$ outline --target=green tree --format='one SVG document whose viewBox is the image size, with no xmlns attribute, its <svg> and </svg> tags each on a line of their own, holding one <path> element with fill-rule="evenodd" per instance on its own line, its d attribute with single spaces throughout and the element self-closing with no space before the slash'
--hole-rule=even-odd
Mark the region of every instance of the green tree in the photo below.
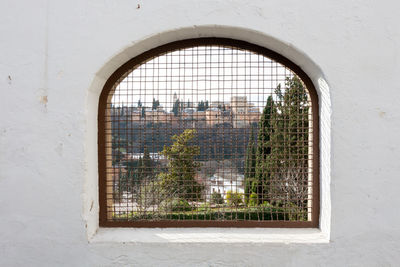
<svg viewBox="0 0 400 267">
<path fill-rule="evenodd" d="M 152 106 L 152 110 L 156 110 L 160 105 L 159 100 L 155 100 L 155 98 L 153 98 Z"/>
<path fill-rule="evenodd" d="M 151 158 L 148 150 L 146 146 L 144 149 L 144 154 L 143 156 L 141 170 L 142 168 L 142 176 L 145 177 L 150 178 L 153 173 L 152 159 Z"/>
<path fill-rule="evenodd" d="M 146 115 L 145 114 L 145 107 L 141 107 L 141 116 L 143 119 Z"/>
<path fill-rule="evenodd" d="M 226 198 L 227 202 L 229 205 L 237 207 L 242 204 L 243 197 L 242 193 L 234 192 L 233 192 L 229 190 L 227 193 Z"/>
<path fill-rule="evenodd" d="M 286 78 L 285 89 L 281 90 L 281 85 L 278 85 L 275 91 L 276 101 L 269 97 L 259 122 L 259 130 L 257 141 L 255 174 L 254 179 L 250 173 L 251 144 L 246 155 L 246 186 L 245 193 L 252 196 L 260 203 L 267 201 L 271 202 L 270 195 L 274 196 L 273 200 L 281 205 L 295 205 L 298 207 L 306 207 L 308 174 L 308 143 L 309 111 L 307 91 L 300 79 L 296 76 Z M 257 193 L 257 198 L 252 194 L 253 192 Z"/>
<path fill-rule="evenodd" d="M 143 162 L 142 157 L 139 157 L 139 158 L 136 171 L 137 176 L 139 181 L 141 181 L 143 178 Z"/>
<path fill-rule="evenodd" d="M 308 143 L 309 111 L 307 91 L 300 79 L 296 76 L 290 78 L 286 78 L 284 93 L 278 85 L 276 92 L 278 100 L 276 111 L 273 117 L 273 126 L 275 130 L 271 141 L 275 144 L 271 153 L 271 161 L 274 162 L 274 168 L 271 169 L 271 175 L 276 182 L 270 187 L 281 196 L 281 200 L 291 201 L 295 201 L 297 206 L 305 206 L 305 203 L 301 203 L 301 200 L 307 199 L 308 165 Z"/>
<path fill-rule="evenodd" d="M 211 202 L 213 204 L 222 204 L 224 203 L 224 199 L 221 194 L 217 192 L 213 192 L 211 195 L 210 203 Z"/>
<path fill-rule="evenodd" d="M 256 163 L 254 175 L 254 182 L 252 183 L 250 191 L 258 194 L 258 198 L 261 203 L 266 200 L 268 195 L 270 175 L 270 171 L 272 167 L 269 156 L 271 153 L 271 135 L 273 134 L 274 130 L 271 124 L 271 118 L 275 108 L 274 102 L 272 96 L 269 96 L 261 117 L 259 123 L 259 130 L 257 140 L 256 159 Z"/>
<path fill-rule="evenodd" d="M 174 116 L 178 116 L 180 112 L 180 102 L 178 98 L 173 105 L 172 111 L 174 114 Z"/>
<path fill-rule="evenodd" d="M 171 146 L 165 146 L 161 154 L 165 156 L 169 160 L 167 168 L 169 172 L 164 172 L 160 173 L 161 187 L 163 191 L 168 197 L 181 198 L 188 200 L 198 200 L 200 199 L 203 188 L 195 179 L 195 175 L 200 165 L 199 163 L 195 161 L 195 157 L 199 155 L 200 151 L 199 147 L 189 144 L 196 134 L 196 130 L 188 129 L 179 135 L 175 135 L 172 137 L 173 143 Z"/>
<path fill-rule="evenodd" d="M 246 154 L 245 165 L 244 175 L 245 181 L 245 199 L 247 203 L 247 201 L 249 197 L 252 192 L 252 184 L 254 183 L 256 164 L 256 150 L 254 138 L 254 127 L 252 127 L 251 130 L 250 139 L 248 143 Z"/>
<path fill-rule="evenodd" d="M 198 104 L 197 111 L 204 111 L 205 109 L 205 105 L 203 100 L 201 100 Z"/>
<path fill-rule="evenodd" d="M 135 190 L 141 182 L 143 178 L 142 169 L 142 159 L 140 156 L 139 160 L 127 161 L 125 162 L 126 166 L 126 168 L 125 166 L 126 172 L 119 171 L 119 188 L 121 191 L 126 191 L 131 192 Z"/>
</svg>

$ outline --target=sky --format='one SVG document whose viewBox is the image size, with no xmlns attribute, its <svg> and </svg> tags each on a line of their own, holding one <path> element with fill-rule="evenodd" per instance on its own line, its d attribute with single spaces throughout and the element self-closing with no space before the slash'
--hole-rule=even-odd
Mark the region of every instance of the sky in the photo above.
<svg viewBox="0 0 400 267">
<path fill-rule="evenodd" d="M 151 107 L 153 99 L 159 100 L 161 105 L 168 111 L 172 110 L 174 93 L 182 101 L 188 101 L 196 103 L 208 100 L 209 102 L 218 101 L 230 102 L 231 96 L 246 96 L 248 100 L 261 109 L 265 104 L 268 96 L 272 94 L 279 83 L 284 89 L 285 78 L 295 75 L 291 70 L 268 58 L 250 51 L 218 46 L 200 46 L 171 52 L 156 57 L 132 70 L 117 86 L 112 99 L 112 103 L 117 106 L 137 106 L 139 98 L 144 106 Z"/>
</svg>

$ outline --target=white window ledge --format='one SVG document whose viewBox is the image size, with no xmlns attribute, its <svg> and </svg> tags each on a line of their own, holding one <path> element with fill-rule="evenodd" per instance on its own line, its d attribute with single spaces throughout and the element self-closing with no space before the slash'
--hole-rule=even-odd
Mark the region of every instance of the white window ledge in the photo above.
<svg viewBox="0 0 400 267">
<path fill-rule="evenodd" d="M 318 229 L 307 229 L 301 228 L 297 229 L 269 228 L 270 229 L 262 228 L 196 228 L 135 228 L 100 228 L 94 236 L 90 240 L 91 243 L 108 243 L 112 242 L 121 243 L 281 243 L 285 244 L 296 243 L 329 243 L 328 237 Z"/>
</svg>

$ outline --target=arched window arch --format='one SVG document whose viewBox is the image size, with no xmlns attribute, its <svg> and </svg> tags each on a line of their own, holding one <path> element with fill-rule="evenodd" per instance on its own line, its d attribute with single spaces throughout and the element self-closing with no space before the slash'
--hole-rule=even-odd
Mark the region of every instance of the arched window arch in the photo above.
<svg viewBox="0 0 400 267">
<path fill-rule="evenodd" d="M 318 227 L 319 211 L 319 141 L 318 96 L 310 78 L 295 64 L 286 58 L 268 49 L 242 41 L 220 38 L 201 38 L 173 42 L 150 50 L 132 59 L 119 68 L 107 81 L 100 96 L 98 119 L 99 157 L 99 186 L 100 226 L 172 227 Z"/>
</svg>

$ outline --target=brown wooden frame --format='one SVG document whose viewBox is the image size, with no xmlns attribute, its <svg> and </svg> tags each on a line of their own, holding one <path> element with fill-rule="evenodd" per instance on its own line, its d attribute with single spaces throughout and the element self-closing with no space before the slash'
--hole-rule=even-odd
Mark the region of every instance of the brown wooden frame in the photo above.
<svg viewBox="0 0 400 267">
<path fill-rule="evenodd" d="M 285 57 L 267 48 L 243 41 L 225 38 L 197 38 L 177 41 L 154 48 L 141 54 L 130 60 L 117 69 L 110 77 L 105 84 L 101 93 L 99 101 L 98 120 L 98 158 L 99 180 L 99 202 L 100 206 L 99 221 L 100 227 L 145 227 L 149 228 L 158 227 L 242 227 L 299 228 L 319 228 L 320 198 L 320 185 L 319 181 L 320 177 L 319 136 L 319 110 L 318 95 L 313 83 L 306 73 L 297 65 Z M 170 51 L 187 48 L 199 45 L 222 45 L 231 46 L 251 51 L 260 54 L 276 61 L 287 67 L 299 76 L 306 86 L 310 95 L 313 111 L 312 115 L 313 127 L 313 152 L 312 175 L 313 179 L 312 194 L 312 217 L 311 221 L 298 222 L 284 221 L 109 221 L 107 217 L 106 180 L 106 141 L 105 124 L 107 101 L 111 90 L 113 90 L 115 84 L 131 69 L 142 64 L 152 57 L 157 56 Z"/>
</svg>

